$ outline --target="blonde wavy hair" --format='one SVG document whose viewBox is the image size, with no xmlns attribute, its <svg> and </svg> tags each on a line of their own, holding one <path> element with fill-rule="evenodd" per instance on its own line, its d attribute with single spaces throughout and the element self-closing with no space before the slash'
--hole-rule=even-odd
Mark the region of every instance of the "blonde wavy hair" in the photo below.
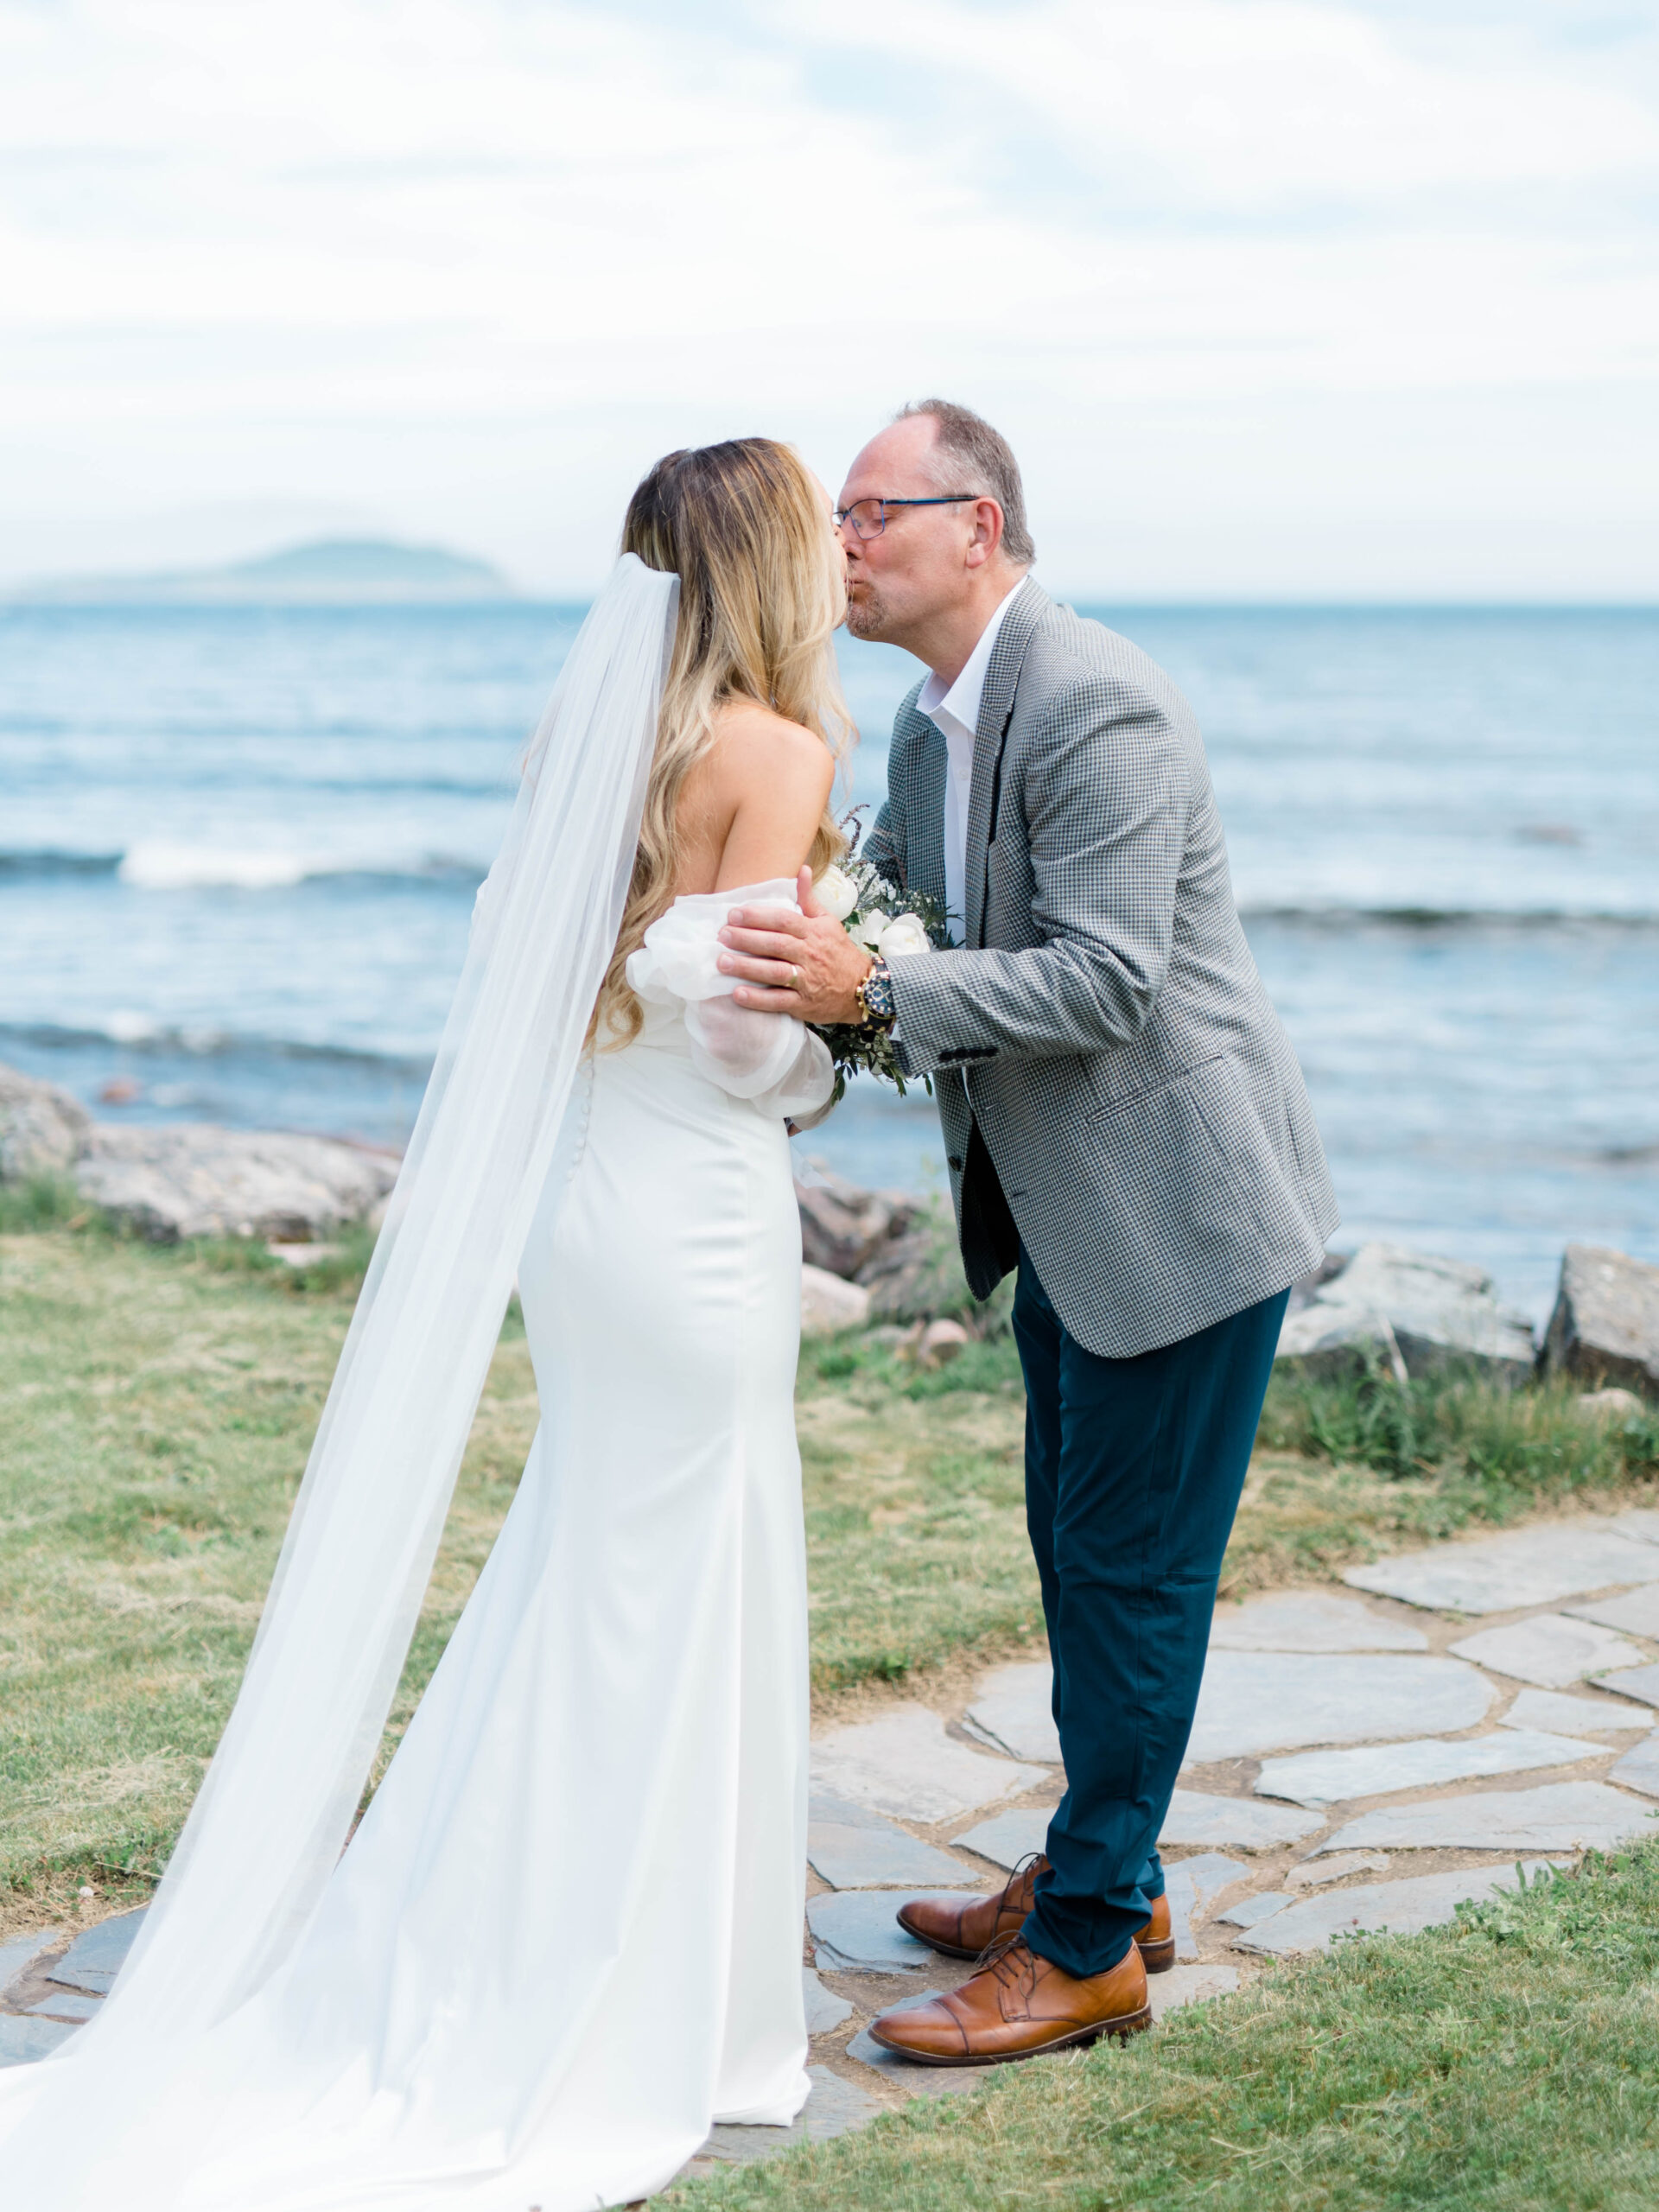
<svg viewBox="0 0 1659 2212">
<path fill-rule="evenodd" d="M 674 897 L 683 858 L 677 810 L 688 775 L 714 742 L 721 708 L 733 700 L 751 700 L 814 732 L 839 760 L 855 735 L 836 672 L 832 639 L 845 611 L 844 574 L 815 480 L 792 448 L 767 438 L 747 438 L 670 454 L 655 465 L 632 495 L 620 549 L 680 579 L 679 607 L 628 899 L 588 1033 L 606 1049 L 619 1049 L 639 1033 L 643 1013 L 626 979 L 626 961 Z M 806 861 L 816 876 L 845 851 L 846 841 L 826 808 Z"/>
</svg>

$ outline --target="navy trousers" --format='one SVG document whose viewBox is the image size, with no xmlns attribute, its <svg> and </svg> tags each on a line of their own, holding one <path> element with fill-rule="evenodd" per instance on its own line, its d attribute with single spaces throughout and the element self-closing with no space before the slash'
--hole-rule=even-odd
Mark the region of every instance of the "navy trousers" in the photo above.
<svg viewBox="0 0 1659 2212">
<path fill-rule="evenodd" d="M 1155 1846 L 1186 1746 L 1201 1683 L 1217 1584 L 1248 1465 L 1289 1292 L 1283 1292 L 1185 1339 L 1132 1358 L 1107 1359 L 1089 1352 L 1067 1333 L 1021 1248 L 1013 1321 L 1027 1385 L 1027 1518 L 1039 1574 L 1053 1669 L 1053 1705 L 1068 1786 L 1047 1831 L 1047 1859 L 1024 1931 L 1033 1949 L 1076 1976 L 1095 1974 L 1118 1962 L 1165 1884 Z"/>
</svg>

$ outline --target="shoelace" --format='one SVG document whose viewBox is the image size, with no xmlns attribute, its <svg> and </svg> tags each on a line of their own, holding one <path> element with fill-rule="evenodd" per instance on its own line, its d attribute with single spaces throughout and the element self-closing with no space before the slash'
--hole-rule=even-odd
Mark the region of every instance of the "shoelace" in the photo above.
<svg viewBox="0 0 1659 2212">
<path fill-rule="evenodd" d="M 990 1972 L 1002 1987 L 1014 1987 L 1022 1973 L 1029 1982 L 1034 1980 L 1036 1957 L 1025 1942 L 1021 1930 L 1014 1930 L 995 1940 L 983 1949 L 974 1963 L 973 1973 Z M 1015 1964 L 1010 1970 L 1009 1961 L 1015 1950 L 1024 1952 L 1027 1965 Z"/>
<path fill-rule="evenodd" d="M 996 1918 L 1007 1908 L 1012 1894 L 1023 1879 L 1029 1869 L 1041 1862 L 1044 1854 L 1037 1851 L 1027 1854 L 1018 1861 L 997 1900 Z M 994 1936 L 975 1960 L 973 1971 L 978 1972 L 986 1967 L 1012 1942 L 1019 1939 L 1020 1930 L 1015 1930 L 1000 1936 Z"/>
</svg>

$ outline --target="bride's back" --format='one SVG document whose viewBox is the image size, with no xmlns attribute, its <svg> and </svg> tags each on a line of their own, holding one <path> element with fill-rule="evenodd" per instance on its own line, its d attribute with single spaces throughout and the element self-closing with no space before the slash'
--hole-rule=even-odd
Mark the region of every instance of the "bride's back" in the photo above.
<svg viewBox="0 0 1659 2212">
<path fill-rule="evenodd" d="M 834 664 L 833 637 L 845 610 L 844 565 L 824 490 L 791 448 L 767 439 L 748 439 L 671 454 L 657 464 L 633 493 L 624 527 L 623 550 L 681 580 L 679 608 L 627 906 L 595 1015 L 618 1038 L 636 1033 L 640 1013 L 623 973 L 626 958 L 675 898 L 793 876 L 804 863 L 819 873 L 844 847 L 828 804 L 836 762 L 854 735 Z"/>
</svg>

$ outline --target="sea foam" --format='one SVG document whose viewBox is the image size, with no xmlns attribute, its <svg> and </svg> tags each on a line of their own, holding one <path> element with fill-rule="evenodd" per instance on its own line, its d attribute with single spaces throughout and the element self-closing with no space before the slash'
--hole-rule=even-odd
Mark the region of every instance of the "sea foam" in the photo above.
<svg viewBox="0 0 1659 2212">
<path fill-rule="evenodd" d="M 263 889 L 286 887 L 302 881 L 312 871 L 302 858 L 290 852 L 241 850 L 152 841 L 136 843 L 124 855 L 117 872 L 121 881 L 133 887 L 160 890 L 213 887 Z"/>
</svg>

